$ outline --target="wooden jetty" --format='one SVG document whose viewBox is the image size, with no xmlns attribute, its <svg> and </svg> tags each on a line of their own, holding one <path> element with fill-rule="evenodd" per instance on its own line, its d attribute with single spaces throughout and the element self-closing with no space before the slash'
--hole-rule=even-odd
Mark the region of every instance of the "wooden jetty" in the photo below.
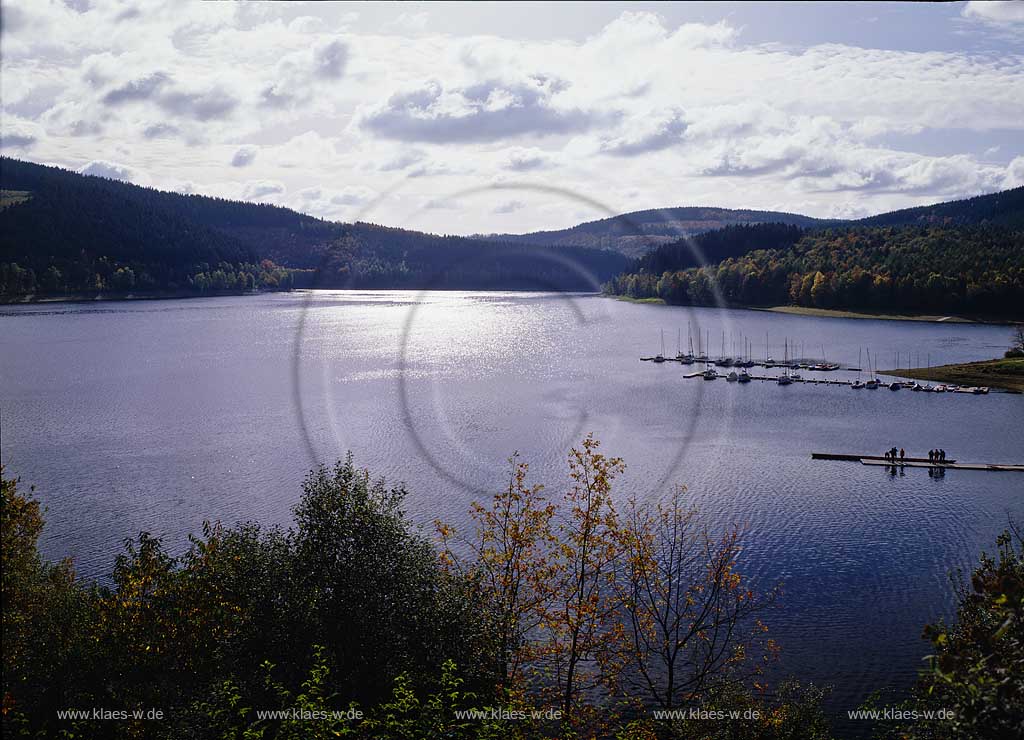
<svg viewBox="0 0 1024 740">
<path fill-rule="evenodd" d="M 850 461 L 857 462 L 866 460 L 871 461 L 888 461 L 884 456 L 844 454 L 826 453 L 812 453 L 812 459 L 821 460 L 827 460 Z M 903 461 L 908 462 L 931 464 L 931 461 L 927 458 L 923 458 L 906 457 Z M 948 464 L 956 463 L 958 461 L 951 459 L 944 461 Z"/>
<path fill-rule="evenodd" d="M 833 460 L 859 462 L 863 465 L 874 466 L 910 468 L 925 468 L 938 469 L 1010 472 L 1024 472 L 1024 464 L 996 464 L 959 462 L 950 459 L 940 462 L 934 462 L 924 458 L 905 457 L 902 461 L 887 460 L 884 456 L 826 453 L 812 453 L 812 459 L 821 460 Z"/>
<path fill-rule="evenodd" d="M 910 467 L 963 470 L 982 470 L 1004 472 L 1024 472 L 1024 465 L 1004 464 L 964 463 L 952 463 L 948 461 L 944 463 L 912 462 L 897 463 L 869 460 L 861 460 L 861 464 L 875 466 Z"/>
</svg>

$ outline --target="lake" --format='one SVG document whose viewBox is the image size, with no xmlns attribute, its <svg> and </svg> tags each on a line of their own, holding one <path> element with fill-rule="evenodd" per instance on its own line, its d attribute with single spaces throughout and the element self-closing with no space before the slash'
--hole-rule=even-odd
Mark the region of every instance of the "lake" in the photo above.
<svg viewBox="0 0 1024 740">
<path fill-rule="evenodd" d="M 48 506 L 42 548 L 49 558 L 73 556 L 80 576 L 103 579 L 123 539 L 148 529 L 178 553 L 206 519 L 288 524 L 306 470 L 352 451 L 359 465 L 409 485 L 409 514 L 427 527 L 436 516 L 459 524 L 470 502 L 498 488 L 507 474 L 505 459 L 517 449 L 531 465 L 531 477 L 554 491 L 565 485 L 567 449 L 591 431 L 628 465 L 615 496 L 658 497 L 678 482 L 716 527 L 736 520 L 748 527 L 742 567 L 763 588 L 784 581 L 782 606 L 764 618 L 783 649 L 780 670 L 834 686 L 833 710 L 853 708 L 874 689 L 906 690 L 929 647 L 920 637 L 923 623 L 952 613 L 947 573 L 956 566 L 970 568 L 1012 517 L 1024 521 L 1024 475 L 953 470 L 937 480 L 918 468 L 899 475 L 855 463 L 811 461 L 811 451 L 878 454 L 894 445 L 918 456 L 937 446 L 966 462 L 1024 462 L 1024 396 L 995 393 L 984 396 L 859 390 L 839 386 L 714 383 L 683 377 L 690 369 L 638 360 L 660 351 L 662 331 L 668 354 L 676 353 L 677 336 L 709 336 L 712 357 L 750 339 L 755 357 L 783 355 L 785 344 L 804 356 L 856 365 L 860 349 L 869 349 L 881 368 L 892 367 L 896 351 L 936 364 L 999 356 L 1010 341 L 1007 326 L 815 318 L 751 311 L 637 305 L 593 295 L 387 291 L 319 292 L 189 300 L 16 306 L 0 308 L 0 407 L 4 464 Z"/>
</svg>

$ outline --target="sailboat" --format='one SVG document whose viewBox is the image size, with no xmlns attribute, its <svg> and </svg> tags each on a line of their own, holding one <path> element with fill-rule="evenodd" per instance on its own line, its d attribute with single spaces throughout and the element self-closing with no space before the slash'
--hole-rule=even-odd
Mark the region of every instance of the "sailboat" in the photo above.
<svg viewBox="0 0 1024 740">
<path fill-rule="evenodd" d="M 694 363 L 694 356 L 690 326 L 688 324 L 688 353 L 679 355 L 677 359 L 683 364 L 688 365 Z"/>
<path fill-rule="evenodd" d="M 875 372 L 872 366 L 872 362 L 870 354 L 870 350 L 867 350 L 869 372 L 872 377 L 865 383 L 865 387 L 872 390 L 878 389 L 880 382 L 875 376 L 874 378 Z"/>
<path fill-rule="evenodd" d="M 701 346 L 701 341 L 700 334 L 698 328 L 698 354 L 696 358 L 695 358 L 697 362 L 707 363 L 709 359 L 707 353 L 707 349 L 706 345 L 702 351 Z"/>
<path fill-rule="evenodd" d="M 777 383 L 780 385 L 788 385 L 792 383 L 789 373 L 788 346 L 788 340 L 784 340 L 784 366 L 786 369 L 783 375 L 777 376 Z"/>
<path fill-rule="evenodd" d="M 733 360 L 725 355 L 725 333 L 723 330 L 722 335 L 722 350 L 719 358 L 714 363 L 719 366 L 725 367 L 732 366 Z"/>
<path fill-rule="evenodd" d="M 744 368 L 749 368 L 755 366 L 751 356 L 752 344 L 750 340 L 744 339 L 745 346 L 744 349 L 744 358 L 741 363 L 737 363 Z"/>
<path fill-rule="evenodd" d="M 861 380 L 861 357 L 862 351 L 860 348 L 858 351 L 858 368 L 857 366 L 858 373 L 857 378 L 851 385 L 852 388 L 856 390 L 862 389 L 866 386 Z"/>
<path fill-rule="evenodd" d="M 802 382 L 803 379 L 799 372 L 793 372 L 791 373 L 787 373 L 791 381 L 796 382 Z M 800 364 L 795 357 L 792 362 L 789 363 L 789 367 L 794 370 L 800 370 Z M 794 344 L 795 349 L 797 344 Z"/>
<path fill-rule="evenodd" d="M 665 331 L 661 330 L 661 349 L 660 353 L 653 358 L 653 361 L 657 363 L 662 363 L 666 361 L 666 359 L 664 355 L 665 351 L 664 342 L 664 332 Z"/>
</svg>

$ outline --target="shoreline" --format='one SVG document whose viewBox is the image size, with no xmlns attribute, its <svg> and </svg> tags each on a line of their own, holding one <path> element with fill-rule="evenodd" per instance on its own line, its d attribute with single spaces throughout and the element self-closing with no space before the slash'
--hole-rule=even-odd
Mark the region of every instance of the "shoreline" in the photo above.
<svg viewBox="0 0 1024 740">
<path fill-rule="evenodd" d="M 199 298 L 226 297 L 242 297 L 259 295 L 270 293 L 291 292 L 278 290 L 273 291 L 263 290 L 240 292 L 225 291 L 200 294 L 188 292 L 142 293 L 108 293 L 92 295 L 88 294 L 79 294 L 64 296 L 25 296 L 12 299 L 0 299 L 0 306 L 44 305 L 51 304 L 78 303 L 111 303 L 133 301 L 180 300 Z"/>
<path fill-rule="evenodd" d="M 928 380 L 963 386 L 986 386 L 1005 390 L 1016 393 L 1024 393 L 1024 358 L 1005 358 L 956 364 L 942 365 L 929 368 L 914 368 L 877 371 L 881 375 Z"/>
<path fill-rule="evenodd" d="M 1014 324 L 1013 320 L 1008 319 L 988 320 L 955 316 L 946 316 L 922 314 L 876 313 L 843 309 L 827 309 L 789 305 L 769 307 L 751 307 L 751 310 L 756 310 L 794 315 L 831 318 L 869 319 L 895 321 L 912 321 L 934 323 L 1001 323 Z"/>
<path fill-rule="evenodd" d="M 725 306 L 678 304 L 669 304 L 663 299 L 654 297 L 646 298 L 635 298 L 628 296 L 603 293 L 605 297 L 629 303 L 648 305 L 676 306 L 694 308 L 723 308 L 735 310 L 746 310 L 823 318 L 839 318 L 893 321 L 910 321 L 931 323 L 1001 325 L 1010 326 L 1021 323 L 1024 319 L 984 316 L 963 316 L 881 312 L 877 313 L 842 309 L 827 309 L 789 305 L 775 306 L 761 306 L 734 304 Z"/>
<path fill-rule="evenodd" d="M 484 289 L 464 288 L 374 287 L 357 287 L 303 286 L 290 288 L 286 290 L 260 290 L 241 292 L 224 291 L 199 294 L 191 292 L 174 293 L 170 292 L 148 294 L 132 293 L 78 294 L 70 296 L 24 296 L 16 298 L 0 298 L 0 307 L 8 306 L 39 305 L 69 303 L 99 303 L 131 301 L 164 300 L 178 300 L 219 297 L 248 297 L 267 294 L 290 293 L 301 293 L 321 290 L 326 291 L 384 292 L 391 291 L 502 293 L 549 293 L 559 295 L 572 295 L 603 296 L 600 292 L 588 290 L 539 290 L 519 288 L 490 288 Z"/>
<path fill-rule="evenodd" d="M 692 306 L 688 304 L 669 304 L 663 299 L 655 297 L 635 298 L 629 296 L 595 292 L 594 295 L 628 303 L 643 305 L 676 306 L 695 308 L 722 308 L 734 310 L 748 310 L 820 318 L 868 319 L 890 321 L 912 321 L 929 323 L 978 324 L 1013 326 L 1024 320 L 993 317 L 975 317 L 888 313 L 874 313 L 836 309 L 825 309 L 796 306 L 761 306 L 739 305 L 717 306 Z M 139 293 L 127 293 L 79 294 L 68 296 L 27 296 L 0 299 L 0 306 L 36 305 L 66 303 L 89 303 L 164 300 L 221 297 L 242 297 L 273 293 L 297 292 L 317 289 L 306 287 L 294 287 L 288 290 L 260 290 L 241 292 L 227 291 L 198 294 L 191 292 Z M 478 292 L 514 292 L 515 288 L 514 289 L 484 290 Z M 410 290 L 410 288 L 372 288 L 379 290 Z M 549 291 L 556 293 L 576 293 L 588 291 Z"/>
<path fill-rule="evenodd" d="M 624 302 L 636 304 L 659 305 L 668 305 L 664 299 L 654 297 L 646 298 L 634 298 L 629 296 L 609 294 L 601 294 L 602 296 L 612 298 Z"/>
</svg>

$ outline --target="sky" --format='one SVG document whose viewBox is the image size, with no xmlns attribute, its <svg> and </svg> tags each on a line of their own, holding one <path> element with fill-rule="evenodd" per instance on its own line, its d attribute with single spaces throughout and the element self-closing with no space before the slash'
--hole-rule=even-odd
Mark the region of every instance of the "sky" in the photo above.
<svg viewBox="0 0 1024 740">
<path fill-rule="evenodd" d="M 1024 2 L 910 3 L 230 3 L 3 0 L 0 39 L 0 147 L 5 155 L 164 189 L 278 204 L 330 220 L 358 220 L 448 234 L 515 233 L 564 227 L 625 211 L 691 205 L 781 210 L 823 217 L 853 217 L 1024 185 Z"/>
</svg>

